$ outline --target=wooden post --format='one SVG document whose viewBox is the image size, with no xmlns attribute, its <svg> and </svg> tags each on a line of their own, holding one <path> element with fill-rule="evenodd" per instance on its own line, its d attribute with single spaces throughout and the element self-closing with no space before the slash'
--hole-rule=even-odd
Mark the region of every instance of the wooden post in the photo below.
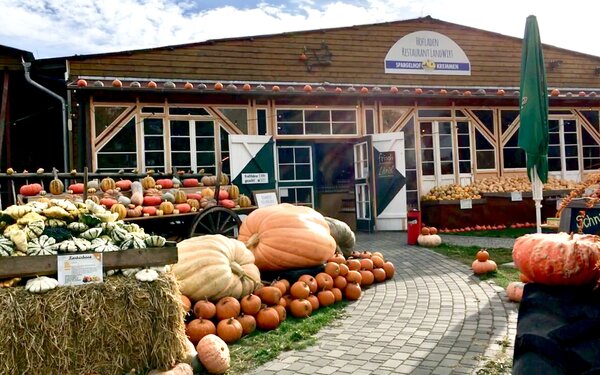
<svg viewBox="0 0 600 375">
<path fill-rule="evenodd" d="M 84 187 L 83 188 L 83 201 L 84 203 L 87 199 L 88 193 L 87 195 L 88 177 L 88 166 L 84 167 L 84 173 L 83 178 L 84 176 L 83 183 Z"/>
</svg>

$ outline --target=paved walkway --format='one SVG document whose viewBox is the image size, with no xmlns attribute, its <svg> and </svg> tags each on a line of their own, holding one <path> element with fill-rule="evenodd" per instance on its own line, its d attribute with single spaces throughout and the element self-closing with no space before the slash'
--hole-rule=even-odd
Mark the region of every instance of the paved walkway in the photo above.
<svg viewBox="0 0 600 375">
<path fill-rule="evenodd" d="M 470 268 L 424 248 L 406 245 L 406 233 L 387 232 L 374 234 L 358 234 L 357 249 L 380 250 L 396 265 L 396 278 L 367 289 L 359 301 L 350 304 L 346 309 L 348 317 L 318 332 L 318 344 L 303 350 L 284 352 L 276 359 L 255 370 L 251 374 L 280 375 L 305 374 L 351 374 L 355 375 L 418 374 L 474 374 L 483 363 L 482 357 L 493 358 L 502 350 L 499 341 L 507 338 L 510 342 L 507 352 L 512 356 L 514 338 L 516 333 L 517 306 L 506 299 L 503 289 L 490 283 L 480 281 L 472 275 Z M 445 241 L 492 247 L 512 246 L 512 240 L 500 240 L 492 246 L 489 238 L 483 239 L 453 236 L 444 236 Z"/>
</svg>

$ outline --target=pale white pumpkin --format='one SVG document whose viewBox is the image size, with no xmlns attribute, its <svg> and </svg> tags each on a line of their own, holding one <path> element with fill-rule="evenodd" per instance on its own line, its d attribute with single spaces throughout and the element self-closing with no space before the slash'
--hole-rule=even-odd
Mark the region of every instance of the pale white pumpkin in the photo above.
<svg viewBox="0 0 600 375">
<path fill-rule="evenodd" d="M 41 276 L 28 280 L 25 287 L 26 290 L 32 293 L 43 293 L 50 290 L 54 289 L 58 286 L 58 282 L 56 279 L 47 277 L 45 276 Z"/>
</svg>

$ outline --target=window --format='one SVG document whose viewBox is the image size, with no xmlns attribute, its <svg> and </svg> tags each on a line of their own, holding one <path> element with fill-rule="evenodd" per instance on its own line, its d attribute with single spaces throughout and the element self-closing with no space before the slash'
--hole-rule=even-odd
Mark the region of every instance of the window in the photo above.
<svg viewBox="0 0 600 375">
<path fill-rule="evenodd" d="M 500 112 L 501 128 L 502 134 L 506 132 L 511 124 L 514 122 L 519 115 L 519 110 L 501 110 Z"/>
<path fill-rule="evenodd" d="M 452 122 L 438 122 L 439 144 L 439 151 L 440 159 L 441 175 L 451 175 L 454 173 L 453 164 L 454 166 L 453 157 L 452 134 Z"/>
<path fill-rule="evenodd" d="M 170 107 L 169 110 L 169 115 L 177 115 L 198 116 L 207 116 L 211 115 L 203 108 L 193 107 Z"/>
<path fill-rule="evenodd" d="M 473 113 L 479 120 L 489 131 L 491 134 L 495 134 L 494 127 L 494 120 L 493 111 L 491 110 L 472 110 Z"/>
<path fill-rule="evenodd" d="M 370 211 L 370 204 L 368 184 L 355 184 L 356 208 L 356 219 L 368 220 L 371 218 Z"/>
<path fill-rule="evenodd" d="M 443 109 L 435 110 L 428 109 L 426 110 L 419 110 L 418 112 L 418 116 L 421 117 L 436 117 L 440 118 L 440 117 L 444 118 L 448 118 L 452 117 L 451 110 L 447 110 Z"/>
<path fill-rule="evenodd" d="M 355 179 L 364 179 L 368 178 L 369 172 L 368 142 L 364 142 L 354 145 L 354 161 Z"/>
<path fill-rule="evenodd" d="M 163 120 L 156 118 L 147 118 L 143 120 L 144 148 L 144 169 L 154 169 L 157 171 L 165 171 L 165 152 Z"/>
<path fill-rule="evenodd" d="M 412 116 L 407 123 L 403 127 L 405 147 L 405 166 L 406 182 L 407 202 L 408 208 L 418 208 L 418 186 L 417 169 L 416 156 L 415 143 L 414 120 Z"/>
<path fill-rule="evenodd" d="M 230 162 L 229 155 L 230 157 L 229 146 L 229 134 L 222 126 L 220 129 L 221 152 L 222 168 L 222 172 L 229 174 L 230 172 Z"/>
<path fill-rule="evenodd" d="M 390 132 L 393 127 L 404 115 L 407 111 L 407 109 L 402 109 L 395 108 L 391 109 L 382 109 L 382 124 L 384 133 Z"/>
<path fill-rule="evenodd" d="M 346 110 L 298 109 L 290 109 L 288 110 L 277 110 L 277 133 L 280 135 L 329 135 L 352 134 L 357 134 L 356 117 L 356 110 Z"/>
<path fill-rule="evenodd" d="M 248 134 L 248 116 L 246 108 L 218 108 L 221 113 L 232 123 L 244 134 Z"/>
<path fill-rule="evenodd" d="M 267 113 L 266 109 L 257 109 L 257 119 L 258 131 L 258 135 L 266 135 L 267 133 Z"/>
<path fill-rule="evenodd" d="M 288 182 L 297 181 L 312 181 L 312 165 L 311 146 L 278 146 L 278 162 L 279 180 Z"/>
<path fill-rule="evenodd" d="M 503 152 L 504 168 L 526 168 L 526 157 L 525 153 L 522 149 L 518 147 L 518 131 L 511 136 L 504 146 L 502 152 Z"/>
<path fill-rule="evenodd" d="M 196 168 L 200 169 L 204 169 L 205 173 L 216 174 L 215 159 L 215 146 L 214 121 L 194 121 L 195 139 Z"/>
<path fill-rule="evenodd" d="M 115 107 L 95 106 L 93 109 L 94 113 L 95 125 L 95 135 L 98 136 L 107 128 L 122 114 L 126 111 L 128 107 Z"/>
<path fill-rule="evenodd" d="M 457 122 L 458 155 L 459 173 L 471 173 L 471 156 L 469 124 L 468 122 Z"/>
<path fill-rule="evenodd" d="M 296 186 L 292 187 L 279 187 L 279 194 L 281 203 L 286 203 L 311 207 L 313 207 L 313 190 L 312 186 Z"/>
<path fill-rule="evenodd" d="M 429 122 L 420 122 L 420 132 L 421 154 L 421 160 L 422 174 L 425 176 L 433 176 L 435 173 L 434 144 L 433 135 L 433 123 Z"/>
<path fill-rule="evenodd" d="M 594 110 L 595 111 L 581 111 L 581 113 L 587 120 L 596 130 L 600 130 L 600 121 L 599 112 Z"/>
<path fill-rule="evenodd" d="M 190 171 L 195 164 L 192 160 L 190 130 L 190 125 L 189 121 L 170 121 L 170 129 L 171 159 L 172 167 L 178 170 Z"/>
<path fill-rule="evenodd" d="M 549 171 L 563 171 L 563 159 L 564 161 L 564 171 L 571 171 L 579 169 L 577 135 L 577 126 L 575 120 L 551 119 L 549 122 L 549 136 L 548 159 L 548 167 Z"/>
<path fill-rule="evenodd" d="M 495 151 L 493 145 L 483 135 L 480 131 L 476 130 L 475 133 L 476 155 L 477 170 L 495 169 Z"/>
<path fill-rule="evenodd" d="M 366 109 L 365 112 L 366 132 L 366 134 L 374 134 L 374 110 L 370 109 Z"/>
<path fill-rule="evenodd" d="M 600 146 L 588 131 L 583 127 L 581 128 L 582 134 L 582 152 L 583 166 L 584 170 L 595 170 L 600 169 Z"/>
<path fill-rule="evenodd" d="M 131 118 L 121 130 L 97 152 L 97 170 L 100 172 L 115 172 L 123 168 L 132 169 L 137 166 L 136 132 L 135 125 L 135 118 Z"/>
</svg>

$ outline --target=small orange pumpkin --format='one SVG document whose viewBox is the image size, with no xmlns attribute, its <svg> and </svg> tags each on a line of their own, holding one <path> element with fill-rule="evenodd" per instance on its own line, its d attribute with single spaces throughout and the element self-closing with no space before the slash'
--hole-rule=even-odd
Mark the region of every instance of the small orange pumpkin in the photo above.
<svg viewBox="0 0 600 375">
<path fill-rule="evenodd" d="M 290 311 L 293 316 L 297 318 L 303 318 L 307 317 L 311 315 L 313 310 L 312 305 L 307 299 L 296 299 L 291 302 L 290 307 Z"/>
<path fill-rule="evenodd" d="M 255 331 L 256 327 L 256 321 L 254 316 L 249 314 L 245 314 L 243 313 L 239 316 L 235 318 L 241 324 L 242 328 L 242 335 L 247 335 Z"/>
<path fill-rule="evenodd" d="M 260 297 L 254 294 L 249 295 L 245 296 L 240 300 L 241 311 L 245 314 L 250 315 L 255 315 L 260 310 L 262 305 L 262 301 Z"/>
<path fill-rule="evenodd" d="M 204 337 L 209 334 L 216 334 L 216 328 L 214 323 L 207 319 L 194 319 L 188 323 L 186 327 L 185 332 L 190 341 L 195 345 Z"/>
<path fill-rule="evenodd" d="M 27 184 L 20 187 L 19 192 L 21 195 L 26 196 L 33 196 L 38 194 L 42 191 L 42 187 L 40 184 L 36 183 L 31 183 L 33 184 Z M 81 184 L 81 193 L 83 193 L 83 184 Z"/>
<path fill-rule="evenodd" d="M 175 207 L 174 207 L 173 203 L 166 201 L 162 201 L 164 202 L 160 203 L 159 210 L 164 211 L 162 212 L 166 215 L 172 214 L 174 210 Z"/>
<path fill-rule="evenodd" d="M 194 304 L 193 311 L 194 315 L 198 318 L 211 319 L 216 315 L 216 306 L 211 302 L 207 300 L 199 300 Z"/>
<path fill-rule="evenodd" d="M 311 293 L 310 288 L 306 282 L 302 281 L 298 281 L 291 285 L 290 290 L 290 294 L 295 298 L 299 299 L 303 299 L 307 298 L 310 294 Z"/>
<path fill-rule="evenodd" d="M 345 290 L 344 291 L 345 298 L 351 301 L 357 300 L 361 297 L 362 292 L 361 288 L 359 284 L 354 282 L 352 282 L 347 285 Z"/>
<path fill-rule="evenodd" d="M 270 307 L 265 307 L 260 310 L 256 315 L 256 319 L 257 327 L 262 330 L 272 330 L 278 327 L 280 323 L 279 318 L 279 313 L 274 308 Z"/>
<path fill-rule="evenodd" d="M 216 328 L 217 332 L 217 335 L 227 343 L 233 343 L 239 340 L 243 333 L 243 329 L 241 323 L 233 317 L 231 318 L 222 320 L 218 323 Z"/>
<path fill-rule="evenodd" d="M 507 296 L 510 301 L 519 302 L 521 302 L 523 295 L 524 287 L 525 283 L 521 282 L 512 282 L 508 284 L 506 291 Z"/>
<path fill-rule="evenodd" d="M 259 289 L 255 292 L 257 296 L 259 296 L 262 302 L 267 305 L 270 306 L 278 304 L 282 296 L 281 290 L 279 288 L 271 286 L 266 286 Z"/>
<path fill-rule="evenodd" d="M 334 293 L 330 290 L 323 290 L 318 293 L 317 296 L 320 305 L 324 307 L 331 305 L 335 303 L 335 297 Z"/>
<path fill-rule="evenodd" d="M 240 303 L 235 297 L 227 296 L 220 299 L 216 304 L 216 316 L 218 320 L 220 320 L 237 317 L 240 313 L 241 309 Z"/>
</svg>

